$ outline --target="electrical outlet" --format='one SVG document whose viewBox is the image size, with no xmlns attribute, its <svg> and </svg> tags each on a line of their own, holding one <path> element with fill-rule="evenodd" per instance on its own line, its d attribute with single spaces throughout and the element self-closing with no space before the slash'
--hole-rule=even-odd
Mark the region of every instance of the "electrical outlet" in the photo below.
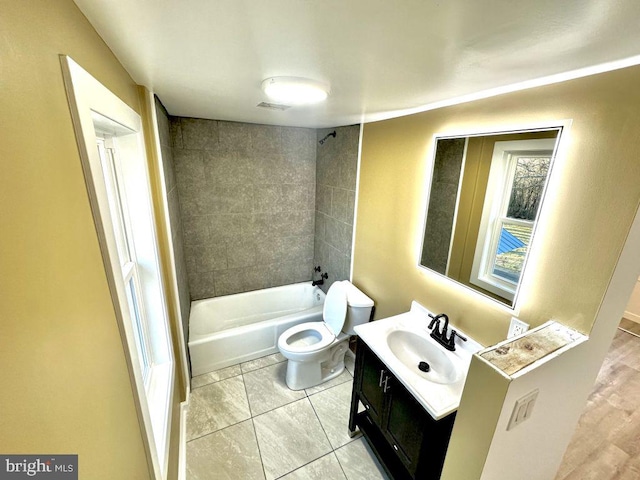
<svg viewBox="0 0 640 480">
<path fill-rule="evenodd" d="M 524 333 L 529 329 L 529 324 L 526 323 L 512 316 L 507 338 L 515 337 Z"/>
</svg>

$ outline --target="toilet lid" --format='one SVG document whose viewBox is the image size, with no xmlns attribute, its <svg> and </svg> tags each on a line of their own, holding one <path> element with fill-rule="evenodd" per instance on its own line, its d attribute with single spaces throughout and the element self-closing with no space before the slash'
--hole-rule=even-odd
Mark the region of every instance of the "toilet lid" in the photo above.
<svg viewBox="0 0 640 480">
<path fill-rule="evenodd" d="M 347 294 L 342 283 L 337 281 L 332 284 L 327 293 L 324 304 L 323 311 L 323 319 L 331 332 L 335 335 L 339 335 L 343 327 L 346 316 L 347 308 Z"/>
</svg>

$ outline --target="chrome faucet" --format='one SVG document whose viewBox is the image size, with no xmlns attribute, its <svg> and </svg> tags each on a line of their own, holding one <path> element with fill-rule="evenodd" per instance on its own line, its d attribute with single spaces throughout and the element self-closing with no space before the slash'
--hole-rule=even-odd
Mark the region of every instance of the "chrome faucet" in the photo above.
<svg viewBox="0 0 640 480">
<path fill-rule="evenodd" d="M 449 317 L 443 313 L 435 316 L 429 314 L 429 317 L 432 319 L 428 327 L 428 329 L 432 330 L 430 336 L 446 349 L 450 351 L 455 351 L 455 338 L 456 336 L 463 341 L 467 341 L 467 338 L 466 338 L 453 329 L 450 329 L 451 333 L 447 339 L 447 330 L 449 326 Z M 441 317 L 444 321 L 441 331 L 439 330 Z"/>
</svg>

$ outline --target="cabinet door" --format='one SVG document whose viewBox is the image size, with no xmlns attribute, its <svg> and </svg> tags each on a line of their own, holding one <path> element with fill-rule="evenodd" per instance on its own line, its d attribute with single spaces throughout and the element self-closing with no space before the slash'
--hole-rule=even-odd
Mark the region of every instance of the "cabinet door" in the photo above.
<svg viewBox="0 0 640 480">
<path fill-rule="evenodd" d="M 383 390 L 383 382 L 388 375 L 385 365 L 361 342 L 361 350 L 364 357 L 362 371 L 362 382 L 360 392 L 360 397 L 372 420 L 381 426 L 385 394 Z"/>
<path fill-rule="evenodd" d="M 393 377 L 391 386 L 388 390 L 387 419 L 385 431 L 385 435 L 400 459 L 414 476 L 420 455 L 423 440 L 430 418 L 424 409 L 406 389 L 406 388 Z"/>
</svg>

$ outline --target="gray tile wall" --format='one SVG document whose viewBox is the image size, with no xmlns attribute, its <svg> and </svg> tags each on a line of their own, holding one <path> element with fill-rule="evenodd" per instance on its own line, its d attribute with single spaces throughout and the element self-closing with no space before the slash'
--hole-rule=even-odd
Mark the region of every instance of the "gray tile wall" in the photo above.
<svg viewBox="0 0 640 480">
<path fill-rule="evenodd" d="M 452 139 L 439 139 L 434 162 L 433 177 L 430 194 L 429 204 L 425 229 L 428 233 L 424 238 L 421 260 L 421 264 L 444 275 L 446 274 L 450 245 L 454 227 L 453 222 L 456 209 L 457 194 L 460 180 L 462 163 L 464 154 L 465 138 L 456 138 Z"/>
<path fill-rule="evenodd" d="M 310 280 L 314 253 L 316 164 L 316 131 L 311 129 L 269 126 L 189 118 L 173 117 L 171 121 L 176 182 L 180 204 L 189 287 L 192 299 L 206 298 Z"/>
<path fill-rule="evenodd" d="M 169 209 L 169 221 L 171 229 L 178 289 L 185 345 L 188 338 L 188 329 L 190 310 L 190 294 L 188 280 L 188 275 L 184 250 L 183 234 L 174 164 L 172 145 L 172 136 L 170 132 L 170 123 L 167 112 L 161 102 L 156 97 L 155 101 L 157 116 L 159 136 L 167 197 Z"/>
<path fill-rule="evenodd" d="M 321 140 L 330 132 L 336 131 L 336 137 L 328 137 L 322 145 L 317 144 L 316 195 L 316 220 L 314 265 L 320 265 L 329 276 L 322 288 L 326 291 L 334 281 L 349 279 L 354 218 L 358 150 L 360 125 L 317 130 L 317 141 Z"/>
</svg>

